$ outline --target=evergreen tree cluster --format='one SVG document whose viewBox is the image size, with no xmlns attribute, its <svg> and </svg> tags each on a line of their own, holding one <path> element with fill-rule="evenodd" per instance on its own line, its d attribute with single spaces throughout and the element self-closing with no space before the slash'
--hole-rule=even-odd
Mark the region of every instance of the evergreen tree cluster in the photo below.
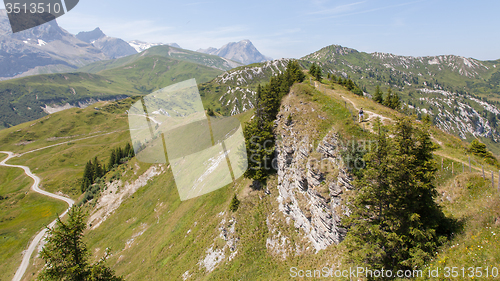
<svg viewBox="0 0 500 281">
<path fill-rule="evenodd" d="M 362 96 L 363 96 L 363 91 L 353 80 L 349 78 L 345 78 L 345 80 L 342 76 L 338 76 L 338 77 L 333 74 L 329 74 L 328 77 L 332 82 L 343 86 L 347 88 L 350 91 L 357 95 Z"/>
<path fill-rule="evenodd" d="M 83 193 L 88 190 L 89 187 L 96 182 L 96 180 L 102 177 L 106 172 L 106 168 L 103 164 L 102 166 L 96 156 L 93 161 L 89 160 L 85 166 L 82 180 L 81 189 L 82 193 Z"/>
<path fill-rule="evenodd" d="M 342 221 L 349 230 L 345 241 L 351 261 L 360 266 L 362 264 L 372 269 L 378 269 L 383 268 L 395 270 L 404 270 L 422 266 L 431 258 L 437 247 L 446 241 L 453 231 L 453 222 L 446 218 L 434 199 L 437 193 L 433 182 L 437 168 L 437 164 L 433 159 L 432 153 L 434 149 L 427 126 L 414 127 L 409 117 L 398 120 L 392 133 L 393 138 L 388 137 L 388 133 L 381 126 L 380 122 L 376 125 L 379 129 L 376 141 L 372 145 L 371 149 L 365 156 L 366 168 L 361 177 L 354 182 L 358 192 L 351 202 L 351 215 Z"/>
<path fill-rule="evenodd" d="M 134 151 L 132 147 L 128 142 L 125 147 L 123 149 L 120 147 L 117 148 L 112 150 L 109 161 L 108 166 L 108 170 L 111 170 L 115 165 L 119 165 L 123 163 L 133 156 L 135 156 Z"/>
<path fill-rule="evenodd" d="M 118 165 L 122 163 L 135 155 L 132 147 L 128 142 L 123 149 L 120 147 L 112 150 L 109 161 L 108 166 L 100 163 L 96 156 L 93 161 L 91 160 L 88 161 L 84 169 L 83 177 L 81 183 L 81 189 L 82 193 L 86 192 L 92 184 L 96 183 L 96 181 L 104 176 L 106 172 L 112 169 L 114 165 Z"/>
<path fill-rule="evenodd" d="M 85 217 L 80 207 L 75 206 L 68 212 L 68 221 L 62 222 L 58 217 L 55 227 L 51 229 L 49 227 L 46 243 L 40 254 L 42 259 L 46 262 L 38 280 L 55 281 L 65 280 L 70 281 L 122 281 L 123 277 L 116 277 L 114 271 L 105 265 L 105 261 L 107 257 L 107 252 L 98 262 L 91 264 L 88 262 L 89 256 L 88 250 L 83 240 L 83 233 L 86 228 Z"/>
<path fill-rule="evenodd" d="M 486 145 L 480 142 L 476 139 L 474 139 L 469 146 L 468 150 L 473 154 L 483 158 L 484 161 L 489 164 L 499 166 L 499 165 L 498 161 L 490 151 L 488 151 Z"/>
<path fill-rule="evenodd" d="M 398 94 L 397 93 L 393 93 L 391 88 L 388 89 L 387 94 L 385 98 L 383 97 L 383 93 L 380 89 L 379 85 L 377 85 L 375 92 L 373 96 L 373 100 L 388 107 L 392 109 L 399 109 L 401 106 L 400 98 Z"/>
<path fill-rule="evenodd" d="M 308 73 L 316 79 L 314 80 L 321 81 L 323 76 L 322 75 L 322 71 L 320 66 L 313 63 L 310 68 Z"/>
<path fill-rule="evenodd" d="M 306 78 L 297 61 L 290 61 L 285 72 L 276 76 L 271 77 L 269 83 L 264 86 L 259 85 L 257 89 L 257 98 L 254 118 L 246 124 L 244 131 L 245 141 L 248 158 L 248 168 L 245 173 L 245 177 L 253 179 L 255 181 L 264 182 L 273 170 L 272 163 L 275 147 L 275 141 L 273 129 L 273 122 L 276 118 L 281 104 L 281 100 L 289 91 L 294 82 L 301 82 Z"/>
</svg>

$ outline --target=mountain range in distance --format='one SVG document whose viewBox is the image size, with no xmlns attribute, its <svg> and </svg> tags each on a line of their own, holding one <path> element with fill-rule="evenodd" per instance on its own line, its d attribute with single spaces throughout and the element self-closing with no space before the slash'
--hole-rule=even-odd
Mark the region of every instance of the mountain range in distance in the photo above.
<svg viewBox="0 0 500 281">
<path fill-rule="evenodd" d="M 141 52 L 146 50 L 152 47 L 164 45 L 166 45 L 177 48 L 181 49 L 183 48 L 176 43 L 169 43 L 165 44 L 161 43 L 148 43 L 143 41 L 137 40 L 133 40 L 127 42 L 131 47 L 135 49 L 137 53 L 141 53 Z"/>
<path fill-rule="evenodd" d="M 255 47 L 250 40 L 246 39 L 238 42 L 231 42 L 223 46 L 219 49 L 212 47 L 205 49 L 198 49 L 197 52 L 215 55 L 222 57 L 245 64 L 249 64 L 268 61 L 273 59 L 265 56 L 258 51 Z"/>
<path fill-rule="evenodd" d="M 93 62 L 108 59 L 105 54 L 91 45 L 78 39 L 73 35 L 58 26 L 55 20 L 28 30 L 13 34 L 10 25 L 7 15 L 6 10 L 0 10 L 0 80 L 10 79 L 25 76 L 48 73 L 61 72 L 68 72 Z"/>
<path fill-rule="evenodd" d="M 138 52 L 125 41 L 121 39 L 107 36 L 103 33 L 99 27 L 98 27 L 93 30 L 88 32 L 79 32 L 75 37 L 80 40 L 93 45 L 95 47 L 104 53 L 108 58 L 113 59 L 134 54 Z"/>
<path fill-rule="evenodd" d="M 11 29 L 6 10 L 0 10 L 0 81 L 32 75 L 69 72 L 75 71 L 79 68 L 95 62 L 120 58 L 140 53 L 154 46 L 167 45 L 179 49 L 183 49 L 176 43 L 151 43 L 135 40 L 127 42 L 122 39 L 108 36 L 98 27 L 91 31 L 84 31 L 74 35 L 60 27 L 55 19 L 45 24 L 24 31 L 13 34 Z M 265 58 L 253 45 L 250 41 L 246 40 L 236 43 L 230 43 L 217 50 L 213 54 L 223 58 L 246 64 L 261 61 Z M 248 45 L 245 49 L 244 45 Z M 239 65 L 233 63 L 228 64 Z"/>
</svg>

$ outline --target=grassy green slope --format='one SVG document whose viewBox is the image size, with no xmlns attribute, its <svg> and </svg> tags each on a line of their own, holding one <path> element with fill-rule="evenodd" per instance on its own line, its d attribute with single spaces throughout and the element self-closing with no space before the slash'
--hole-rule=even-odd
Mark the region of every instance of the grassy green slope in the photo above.
<svg viewBox="0 0 500 281">
<path fill-rule="evenodd" d="M 55 113 L 49 116 L 0 131 L 0 150 L 4 150 L 22 153 L 56 144 L 63 144 L 33 152 L 11 159 L 8 163 L 28 166 L 35 174 L 41 178 L 41 188 L 51 192 L 61 192 L 75 199 L 81 196 L 80 183 L 84 167 L 87 161 L 96 157 L 102 162 L 107 163 L 111 149 L 119 146 L 123 147 L 130 139 L 128 128 L 127 117 L 124 113 L 135 99 L 129 98 L 116 102 L 103 102 L 96 104 L 102 109 L 98 111 L 92 108 L 80 109 L 71 109 Z M 0 200 L 0 270 L 2 277 L 12 278 L 21 260 L 21 253 L 27 246 L 31 238 L 46 225 L 56 218 L 57 213 L 62 213 L 67 206 L 66 203 L 29 191 L 33 181 L 25 175 L 21 169 L 0 167 L 0 195 L 8 198 Z M 2 160 L 5 154 L 1 154 Z"/>
<path fill-rule="evenodd" d="M 430 112 L 433 122 L 444 130 L 469 141 L 477 137 L 489 147 L 496 155 L 500 155 L 500 127 L 498 122 L 491 122 L 494 114 L 496 120 L 500 117 L 500 60 L 492 61 L 482 61 L 453 55 L 420 57 L 408 57 L 382 53 L 366 53 L 336 45 L 332 45 L 301 58 L 307 67 L 313 62 L 320 63 L 326 77 L 327 72 L 340 76 L 349 77 L 354 81 L 367 93 L 373 94 L 378 84 L 385 93 L 389 87 L 399 95 L 403 102 L 407 113 L 420 116 Z"/>
<path fill-rule="evenodd" d="M 192 280 L 290 280 L 290 267 L 306 269 L 317 269 L 342 263 L 342 256 L 345 251 L 342 244 L 332 246 L 318 253 L 307 250 L 296 256 L 289 257 L 285 260 L 270 253 L 266 247 L 267 239 L 271 234 L 265 221 L 271 213 L 279 213 L 276 198 L 276 176 L 271 177 L 268 184 L 271 195 L 250 189 L 248 180 L 240 179 L 233 185 L 227 186 L 207 195 L 183 202 L 179 201 L 170 170 L 154 179 L 123 204 L 109 219 L 96 229 L 88 233 L 87 240 L 96 257 L 102 256 L 104 248 L 111 246 L 114 254 L 108 261 L 118 273 L 123 275 L 128 280 L 179 280 L 189 275 Z M 349 138 L 370 139 L 370 133 L 355 121 L 356 117 L 352 105 L 345 106 L 340 95 L 355 100 L 355 104 L 393 119 L 401 114 L 374 103 L 368 99 L 359 97 L 349 92 L 342 87 L 337 87 L 333 93 L 320 93 L 307 85 L 295 86 L 296 103 L 313 103 L 317 109 L 313 115 L 320 114 L 326 119 L 311 123 L 309 130 L 317 132 L 318 139 L 332 128 Z M 433 136 L 442 143 L 443 148 L 438 151 L 448 156 L 443 159 L 444 169 L 438 171 L 436 183 L 442 192 L 446 187 L 446 183 L 462 177 L 473 179 L 476 175 L 467 173 L 457 176 L 457 172 L 461 166 L 461 159 L 468 159 L 462 155 L 465 143 L 448 134 L 433 128 Z M 235 228 L 238 237 L 237 252 L 231 261 L 227 260 L 229 254 L 234 253 L 226 250 L 224 260 L 211 272 L 207 272 L 201 263 L 210 250 L 223 249 L 226 242 L 220 237 L 220 226 L 228 227 L 231 219 L 237 221 Z M 466 237 L 477 230 L 475 221 L 479 218 L 489 221 L 488 226 L 497 232 L 500 227 L 491 224 L 492 216 L 485 217 L 481 213 L 468 218 L 469 213 L 456 212 L 453 208 L 463 208 L 463 206 L 442 204 L 448 214 L 467 223 L 461 235 Z M 301 235 L 297 233 L 292 224 L 288 225 L 283 220 L 278 229 L 291 240 L 292 245 L 304 245 Z M 242 203 L 237 212 L 231 214 L 227 209 L 233 193 L 237 193 Z M 479 198 L 498 197 L 498 191 L 491 189 Z M 495 253 L 487 256 L 492 263 L 500 262 Z M 442 247 L 437 258 L 450 249 L 451 244 Z M 460 262 L 465 265 L 474 264 L 471 260 L 465 259 Z M 311 115 L 293 117 L 311 120 Z M 132 163 L 122 171 L 128 171 L 136 163 Z M 436 154 L 436 161 L 440 164 L 442 157 Z M 455 168 L 454 174 L 450 173 L 452 162 Z M 446 193 L 437 200 L 446 200 Z M 457 160 L 451 160 L 447 157 L 462 158 Z M 124 178 L 131 177 L 131 171 Z"/>
<path fill-rule="evenodd" d="M 481 61 L 450 55 L 444 56 L 408 57 L 382 53 L 367 53 L 332 44 L 302 58 L 302 60 L 321 63 L 325 70 L 340 74 L 345 73 L 367 88 L 370 93 L 374 91 L 377 84 L 381 85 L 384 89 L 389 86 L 402 89 L 408 92 L 425 86 L 424 82 L 428 85 L 436 85 L 445 90 L 453 91 L 458 90 L 466 90 L 481 96 L 486 96 L 496 93 L 500 93 L 500 60 L 494 61 Z M 500 97 L 495 97 L 495 101 L 500 101 Z"/>
<path fill-rule="evenodd" d="M 144 57 L 153 56 L 159 56 L 198 64 L 222 70 L 228 70 L 234 67 L 241 65 L 240 63 L 229 61 L 217 56 L 205 54 L 164 45 L 162 46 L 156 46 L 146 50 L 138 54 L 116 59 L 96 62 L 83 67 L 78 70 L 82 72 L 97 73 L 101 71 L 116 68 L 130 64 Z"/>
<path fill-rule="evenodd" d="M 91 100 L 101 100 L 118 99 L 133 95 L 148 94 L 155 90 L 187 79 L 196 78 L 198 83 L 208 82 L 223 71 L 184 61 L 158 56 L 140 57 L 133 63 L 114 69 L 107 70 L 98 74 L 80 73 L 75 73 L 40 75 L 11 80 L 0 83 L 0 127 L 9 127 L 48 115 L 41 109 L 47 105 L 63 105 L 67 103 L 74 104 Z"/>
<path fill-rule="evenodd" d="M 205 108 L 209 107 L 218 112 L 224 115 L 232 115 L 241 113 L 249 109 L 254 107 L 256 99 L 256 93 L 258 85 L 268 83 L 270 78 L 285 70 L 288 60 L 286 59 L 281 59 L 261 63 L 257 63 L 232 69 L 220 75 L 209 82 L 201 84 L 199 88 L 203 99 Z"/>
<path fill-rule="evenodd" d="M 95 230 L 87 231 L 85 239 L 95 260 L 101 257 L 108 246 L 112 249 L 108 264 L 128 280 L 179 280 L 190 274 L 192 280 L 214 280 L 231 279 L 254 280 L 290 280 L 290 267 L 320 269 L 324 266 L 336 265 L 342 261 L 343 245 L 332 246 L 318 253 L 305 249 L 301 254 L 283 259 L 268 252 L 266 242 L 270 234 L 266 221 L 269 214 L 279 213 L 277 205 L 276 176 L 271 177 L 268 184 L 271 194 L 249 188 L 250 181 L 241 178 L 235 183 L 203 196 L 181 202 L 173 180 L 171 170 L 166 167 L 166 172 L 152 179 L 129 198 Z M 464 241 L 476 247 L 475 236 L 480 235 L 494 242 L 487 232 L 499 232 L 500 226 L 494 223 L 497 216 L 497 205 L 498 192 L 488 187 L 488 181 L 479 182 L 476 175 L 467 173 L 456 176 L 457 168 L 468 158 L 464 151 L 466 143 L 433 127 L 433 138 L 441 143 L 438 153 L 446 156 L 443 161 L 444 169 L 439 171 L 436 182 L 442 195 L 439 199 L 448 214 L 464 221 L 464 229 L 452 243 L 441 248 L 436 260 L 446 257 L 461 265 L 474 265 L 475 261 L 455 253 L 452 245 Z M 24 124 L 0 132 L 1 148 L 16 151 L 27 151 L 53 142 L 46 139 L 53 136 L 59 131 L 66 131 L 57 137 L 73 136 L 77 131 L 87 136 L 98 131 L 107 131 L 127 125 L 122 113 L 134 101 L 125 100 L 118 103 L 99 104 L 103 109 L 99 111 L 92 109 L 73 109 L 54 114 L 48 119 Z M 42 183 L 53 191 L 61 190 L 72 193 L 63 186 L 69 185 L 82 175 L 84 162 L 96 156 L 105 161 L 110 148 L 128 141 L 128 136 L 126 132 L 80 141 L 25 155 L 11 162 L 28 164 L 43 179 Z M 355 107 L 343 102 L 343 96 L 351 100 L 356 105 L 390 118 L 402 115 L 368 99 L 354 95 L 336 84 L 333 91 L 320 92 L 311 88 L 307 82 L 294 88 L 297 103 L 310 103 L 315 105 L 314 115 L 319 114 L 324 118 L 310 123 L 310 130 L 317 131 L 318 139 L 332 128 L 347 137 L 370 138 L 370 133 L 355 121 Z M 235 236 L 227 234 L 229 238 L 237 236 L 236 253 L 229 262 L 228 257 L 232 252 L 226 249 L 224 261 L 211 272 L 207 272 L 199 263 L 206 257 L 209 250 L 223 249 L 226 242 L 221 235 L 221 226 L 230 229 L 230 220 L 236 220 Z M 150 165 L 133 160 L 112 172 L 126 182 L 134 182 Z M 283 220 L 278 227 L 281 232 L 290 238 L 291 245 L 307 245 L 292 224 L 288 225 Z M 231 214 L 227 208 L 235 192 L 242 203 L 237 212 Z M 500 262 L 496 248 L 482 258 L 496 264 Z M 461 194 L 450 201 L 447 196 L 454 180 L 463 182 L 452 190 Z M 25 145 L 16 146 L 23 138 L 35 134 L 37 141 Z M 36 274 L 42 265 L 37 258 L 35 267 L 30 267 L 28 274 Z M 236 115 L 242 121 L 250 120 L 252 112 Z M 462 190 L 471 181 L 470 194 Z M 92 201 L 85 207 L 91 210 L 96 201 Z M 312 120 L 311 115 L 293 117 Z M 496 213 L 482 213 L 488 207 Z M 455 168 L 455 175 L 450 172 L 451 162 Z M 74 121 L 73 129 L 63 130 Z M 436 160 L 441 163 L 441 156 L 436 155 Z M 322 89 L 332 86 L 324 84 Z M 487 171 L 494 167 L 485 166 Z M 481 159 L 472 158 L 480 163 Z"/>
</svg>

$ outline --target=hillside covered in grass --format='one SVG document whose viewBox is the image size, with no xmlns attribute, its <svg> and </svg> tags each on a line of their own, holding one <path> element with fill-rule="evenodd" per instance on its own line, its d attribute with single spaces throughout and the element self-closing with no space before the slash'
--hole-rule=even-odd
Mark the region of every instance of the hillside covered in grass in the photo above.
<svg viewBox="0 0 500 281">
<path fill-rule="evenodd" d="M 208 82 L 223 71 L 187 61 L 157 56 L 139 57 L 134 61 L 114 69 L 104 70 L 96 74 L 80 72 L 72 73 L 40 75 L 0 82 L 0 128 L 10 127 L 25 122 L 37 119 L 59 110 L 72 107 L 85 107 L 98 101 L 117 100 L 132 96 L 148 94 L 156 90 L 178 82 L 193 78 L 197 79 L 198 83 Z"/>
<path fill-rule="evenodd" d="M 354 264 L 351 254 L 352 228 L 345 220 L 353 208 L 352 202 L 366 187 L 366 172 L 377 167 L 368 156 L 379 137 L 379 125 L 388 132 L 387 138 L 397 138 L 399 134 L 395 125 L 404 114 L 352 92 L 342 85 L 325 80 L 321 84 L 308 75 L 303 83 L 296 83 L 286 93 L 282 91 L 276 108 L 265 104 L 275 104 L 273 82 L 261 88 L 260 108 L 235 115 L 246 128 L 256 123 L 270 121 L 271 129 L 264 137 L 273 136 L 273 145 L 266 144 L 276 158 L 271 160 L 272 166 L 261 179 L 249 174 L 218 190 L 186 201 L 181 201 L 169 163 L 153 164 L 140 162 L 134 156 L 106 169 L 106 173 L 90 187 L 91 197 L 81 191 L 81 184 L 86 164 L 96 158 L 107 166 L 112 152 L 130 142 L 126 111 L 137 99 L 128 98 L 117 102 L 99 102 L 94 108 L 70 109 L 0 131 L 0 149 L 23 154 L 8 163 L 28 165 L 42 180 L 42 188 L 74 198 L 88 213 L 84 240 L 90 251 L 93 263 L 109 251 L 106 264 L 127 280 L 218 280 L 222 279 L 287 280 L 308 270 L 326 270 L 328 274 L 347 269 Z M 488 264 L 496 267 L 500 257 L 494 243 L 500 227 L 498 210 L 499 200 L 497 165 L 471 149 L 468 143 L 434 126 L 429 126 L 425 159 L 429 166 L 426 185 L 435 188 L 435 193 L 431 192 L 432 201 L 453 224 L 453 232 L 437 240 L 416 265 L 425 274 L 437 266 L 477 267 Z M 37 209 L 22 209 L 27 203 L 37 207 L 37 199 L 19 195 L 30 190 L 20 171 L 0 168 L 0 172 L 11 182 L 16 179 L 20 186 L 0 185 L 0 195 L 9 198 L 4 202 L 13 212 L 3 215 L 0 230 L 6 242 L 20 239 L 17 245 L 2 242 L 0 246 L 15 250 L 5 258 L 4 269 L 12 276 L 29 239 L 44 222 L 42 218 L 28 230 L 23 224 L 23 216 L 30 216 Z M 25 279 L 35 278 L 43 267 L 44 260 L 33 258 Z M 60 203 L 47 200 L 46 221 L 54 219 Z M 362 106 L 365 111 L 365 122 L 358 122 L 357 112 Z M 365 267 L 377 268 L 380 264 L 363 260 Z M 419 127 L 425 123 L 410 119 Z"/>
</svg>

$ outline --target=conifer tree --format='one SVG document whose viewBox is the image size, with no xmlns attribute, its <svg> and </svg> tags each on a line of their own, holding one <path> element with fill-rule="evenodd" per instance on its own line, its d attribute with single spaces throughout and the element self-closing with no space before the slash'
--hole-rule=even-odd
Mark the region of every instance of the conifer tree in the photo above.
<svg viewBox="0 0 500 281">
<path fill-rule="evenodd" d="M 377 85 L 376 88 L 373 98 L 373 100 L 377 102 L 377 103 L 381 103 L 382 104 L 384 102 L 383 97 L 383 93 L 380 89 L 379 85 Z"/>
<path fill-rule="evenodd" d="M 238 208 L 240 204 L 240 202 L 237 197 L 236 194 L 235 194 L 230 203 L 229 209 L 233 212 L 237 211 Z"/>
<path fill-rule="evenodd" d="M 392 94 L 392 90 L 390 87 L 387 91 L 387 94 L 385 99 L 384 100 L 384 105 L 390 108 L 392 108 L 391 106 Z"/>
<path fill-rule="evenodd" d="M 68 213 L 68 218 L 66 222 L 62 222 L 59 217 L 54 228 L 49 228 L 47 241 L 40 254 L 42 259 L 45 261 L 45 266 L 40 275 L 40 280 L 48 280 L 88 281 L 119 281 L 124 278 L 114 276 L 114 271 L 104 265 L 105 258 L 94 264 L 89 264 L 88 258 L 89 254 L 86 246 L 83 241 L 83 232 L 86 228 L 85 217 L 80 207 L 74 206 Z"/>
<path fill-rule="evenodd" d="M 116 162 L 116 158 L 117 158 L 115 150 L 113 149 L 111 153 L 109 161 L 108 168 L 109 169 L 111 170 Z"/>
<path fill-rule="evenodd" d="M 314 63 L 310 66 L 309 73 L 311 76 L 316 77 L 316 71 L 317 73 L 316 64 Z"/>
<path fill-rule="evenodd" d="M 97 178 L 101 178 L 103 175 L 102 167 L 99 162 L 97 158 L 97 157 L 94 158 L 93 169 L 93 178 L 92 183 L 94 183 L 95 182 Z"/>
<path fill-rule="evenodd" d="M 323 80 L 322 79 L 322 71 L 320 66 L 318 65 L 316 68 L 315 75 L 314 75 L 316 80 L 319 81 Z"/>
<path fill-rule="evenodd" d="M 93 183 L 94 178 L 94 174 L 93 169 L 94 171 L 94 166 L 92 163 L 92 161 L 88 161 L 84 169 L 83 177 L 82 178 L 81 191 L 84 192 L 86 191 L 89 186 Z"/>
<path fill-rule="evenodd" d="M 268 84 L 264 86 L 259 85 L 257 88 L 257 97 L 254 117 L 244 128 L 245 141 L 248 158 L 248 168 L 245 173 L 245 177 L 253 179 L 255 181 L 264 182 L 273 170 L 272 164 L 275 148 L 275 144 L 273 128 L 273 121 L 275 120 L 281 104 L 281 99 L 288 93 L 291 86 L 296 82 L 302 82 L 305 77 L 299 65 L 296 61 L 290 61 L 285 72 L 276 76 L 271 78 Z"/>
<path fill-rule="evenodd" d="M 392 96 L 390 103 L 391 106 L 389 106 L 393 109 L 397 109 L 396 110 L 400 108 L 401 105 L 399 95 L 397 93 L 393 93 Z"/>
<path fill-rule="evenodd" d="M 124 150 L 120 147 L 117 148 L 116 157 L 116 164 L 121 164 L 121 160 L 124 156 L 123 151 Z"/>
<path fill-rule="evenodd" d="M 392 133 L 393 139 L 389 139 L 379 123 L 379 132 L 376 145 L 364 156 L 367 164 L 364 174 L 355 184 L 358 189 L 358 193 L 352 201 L 351 216 L 343 220 L 349 230 L 345 241 L 352 261 L 373 268 L 400 269 L 409 269 L 421 266 L 430 259 L 437 247 L 443 243 L 452 232 L 450 220 L 446 219 L 439 207 L 434 201 L 436 194 L 434 183 L 434 176 L 437 169 L 432 152 L 434 148 L 427 127 L 413 127 L 411 120 L 407 118 L 398 119 Z"/>
</svg>

